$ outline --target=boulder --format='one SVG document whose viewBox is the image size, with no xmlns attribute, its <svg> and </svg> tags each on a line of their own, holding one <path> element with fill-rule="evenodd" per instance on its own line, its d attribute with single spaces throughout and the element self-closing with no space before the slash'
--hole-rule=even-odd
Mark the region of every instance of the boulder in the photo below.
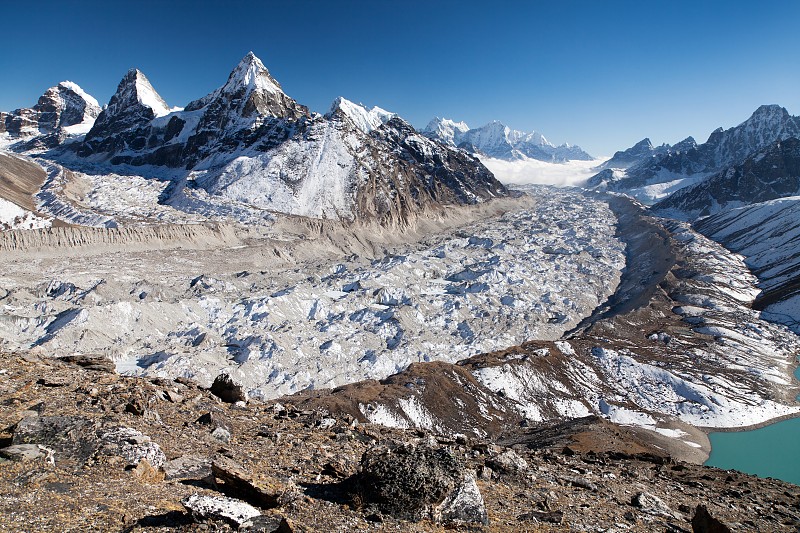
<svg viewBox="0 0 800 533">
<path fill-rule="evenodd" d="M 642 512 L 653 515 L 659 515 L 671 517 L 673 516 L 671 509 L 659 498 L 646 492 L 639 492 L 632 497 L 631 504 L 639 508 Z"/>
<path fill-rule="evenodd" d="M 220 496 L 203 496 L 195 494 L 186 498 L 181 502 L 186 509 L 190 512 L 194 519 L 200 521 L 208 519 L 219 520 L 223 520 L 238 528 L 250 520 L 261 515 L 260 511 L 251 505 L 245 502 L 231 498 Z"/>
<path fill-rule="evenodd" d="M 512 450 L 507 450 L 491 458 L 486 461 L 487 465 L 495 471 L 508 474 L 515 474 L 527 471 L 528 469 L 528 465 L 526 461 L 515 452 Z"/>
<path fill-rule="evenodd" d="M 162 467 L 164 471 L 166 480 L 202 480 L 208 478 L 211 474 L 211 462 L 209 459 L 190 456 L 184 456 L 165 462 Z"/>
<path fill-rule="evenodd" d="M 483 501 L 473 475 L 467 471 L 464 462 L 448 449 L 431 445 L 393 442 L 386 445 L 380 445 L 364 452 L 361 461 L 361 470 L 355 479 L 356 497 L 361 499 L 367 510 L 391 515 L 403 519 L 418 520 L 427 518 L 440 522 L 461 522 L 487 524 L 488 520 Z"/>
<path fill-rule="evenodd" d="M 122 457 L 126 462 L 126 467 L 136 467 L 141 460 L 145 460 L 154 468 L 159 468 L 166 462 L 166 458 L 159 445 L 151 441 L 150 437 L 132 428 L 119 426 L 115 427 L 102 429 L 97 432 L 99 443 L 98 453 L 104 455 L 110 455 Z"/>
<path fill-rule="evenodd" d="M 691 521 L 693 533 L 731 533 L 731 529 L 719 520 L 710 515 L 706 507 L 702 505 L 698 505 L 695 510 L 695 513 Z"/>
<path fill-rule="evenodd" d="M 299 490 L 292 482 L 284 482 L 275 478 L 260 478 L 256 480 L 245 468 L 234 461 L 220 455 L 213 460 L 211 470 L 220 490 L 230 496 L 238 498 L 264 509 L 269 509 L 285 505 L 297 499 L 300 495 Z"/>
<path fill-rule="evenodd" d="M 65 460 L 82 464 L 94 455 L 99 445 L 97 434 L 97 424 L 93 421 L 82 417 L 62 416 L 30 416 L 24 418 L 17 423 L 14 429 L 12 441 L 13 445 L 28 444 L 33 444 L 45 446 L 53 451 L 56 462 Z"/>
<path fill-rule="evenodd" d="M 226 403 L 234 403 L 247 400 L 247 395 L 242 385 L 238 383 L 228 373 L 220 373 L 215 379 L 210 388 L 210 392 Z"/>
<path fill-rule="evenodd" d="M 0 449 L 0 457 L 2 457 L 10 460 L 23 462 L 46 457 L 47 453 L 43 446 L 35 444 L 16 444 Z"/>
</svg>

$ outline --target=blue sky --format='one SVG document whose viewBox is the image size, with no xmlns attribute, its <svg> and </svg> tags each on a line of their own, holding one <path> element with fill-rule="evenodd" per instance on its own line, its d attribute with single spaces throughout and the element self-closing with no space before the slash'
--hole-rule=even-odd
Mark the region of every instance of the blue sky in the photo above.
<svg viewBox="0 0 800 533">
<path fill-rule="evenodd" d="M 579 144 L 594 155 L 609 155 L 649 135 L 654 143 L 676 142 L 691 134 L 701 143 L 716 126 L 731 127 L 746 119 L 759 104 L 777 103 L 800 115 L 800 3 L 796 1 L 591 1 L 509 2 L 501 1 L 290 1 L 286 2 L 72 1 L 0 2 L 0 20 L 4 20 L 4 50 L 0 55 L 0 110 L 31 106 L 45 89 L 65 79 L 72 80 L 105 104 L 126 70 L 139 67 L 171 106 L 182 105 L 221 86 L 237 62 L 251 49 L 260 57 L 290 96 L 322 113 L 337 96 L 395 111 L 419 128 L 436 115 L 465 121 L 474 128 L 496 118 L 516 129 L 540 131 L 552 141 Z"/>
</svg>

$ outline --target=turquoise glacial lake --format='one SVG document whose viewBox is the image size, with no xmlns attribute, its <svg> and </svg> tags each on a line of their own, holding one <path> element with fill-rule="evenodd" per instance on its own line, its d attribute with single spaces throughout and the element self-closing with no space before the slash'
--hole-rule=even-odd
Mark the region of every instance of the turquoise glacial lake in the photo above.
<svg viewBox="0 0 800 533">
<path fill-rule="evenodd" d="M 737 432 L 716 432 L 709 435 L 711 446 L 711 454 L 705 465 L 726 469 L 733 469 L 763 477 L 771 477 L 800 485 L 800 417 L 775 423 L 759 429 Z M 794 374 L 800 379 L 800 367 Z"/>
</svg>

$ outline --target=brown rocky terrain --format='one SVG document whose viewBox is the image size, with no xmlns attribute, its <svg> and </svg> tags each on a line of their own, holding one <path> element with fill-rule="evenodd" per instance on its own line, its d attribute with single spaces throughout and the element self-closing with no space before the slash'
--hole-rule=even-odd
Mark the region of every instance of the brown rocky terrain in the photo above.
<svg viewBox="0 0 800 533">
<path fill-rule="evenodd" d="M 5 459 L 0 464 L 0 531 L 228 531 L 238 529 L 256 531 L 435 531 L 447 529 L 483 531 L 796 531 L 800 522 L 800 488 L 787 483 L 675 461 L 627 429 L 596 418 L 521 430 L 493 441 L 464 436 L 446 437 L 421 430 L 402 430 L 355 422 L 350 416 L 284 406 L 279 402 L 225 403 L 242 397 L 235 384 L 219 379 L 213 393 L 186 380 L 140 379 L 117 376 L 108 361 L 83 355 L 62 360 L 5 354 L 0 361 L 0 419 Z M 215 502 L 244 509 L 238 517 L 224 519 L 208 510 Z M 470 494 L 468 486 L 476 486 L 481 495 Z"/>
</svg>

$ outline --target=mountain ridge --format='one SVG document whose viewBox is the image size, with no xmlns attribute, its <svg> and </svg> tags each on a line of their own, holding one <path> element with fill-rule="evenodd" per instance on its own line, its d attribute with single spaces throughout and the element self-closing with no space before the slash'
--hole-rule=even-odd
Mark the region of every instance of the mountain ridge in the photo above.
<svg viewBox="0 0 800 533">
<path fill-rule="evenodd" d="M 284 93 L 262 62 L 251 51 L 239 62 L 219 88 L 181 108 L 170 108 L 141 71 L 130 68 L 84 138 L 64 145 L 59 143 L 43 156 L 66 166 L 75 165 L 88 172 L 113 173 L 120 167 L 166 176 L 174 183 L 160 201 L 173 205 L 186 205 L 194 187 L 268 215 L 274 212 L 318 218 L 341 218 L 347 220 L 364 217 L 405 220 L 434 206 L 474 204 L 509 193 L 475 157 L 417 134 L 413 128 L 395 114 L 376 107 L 369 109 L 339 97 L 325 116 L 313 112 Z"/>
<path fill-rule="evenodd" d="M 590 178 L 589 185 L 597 189 L 629 193 L 645 203 L 655 203 L 682 188 L 696 184 L 728 167 L 742 163 L 746 158 L 776 141 L 800 136 L 800 117 L 790 115 L 786 109 L 776 104 L 758 106 L 749 118 L 736 126 L 726 129 L 718 128 L 711 133 L 705 143 L 699 144 L 691 137 L 671 146 L 665 145 L 661 153 L 642 151 L 628 166 L 614 169 L 610 163 L 601 172 Z M 633 147 L 621 153 L 631 153 Z"/>
</svg>

